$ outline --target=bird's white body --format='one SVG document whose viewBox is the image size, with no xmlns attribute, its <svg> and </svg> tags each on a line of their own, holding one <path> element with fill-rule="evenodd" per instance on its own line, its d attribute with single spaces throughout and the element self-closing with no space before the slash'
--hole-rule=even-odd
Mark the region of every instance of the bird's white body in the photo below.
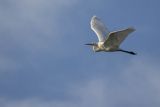
<svg viewBox="0 0 160 107">
<path fill-rule="evenodd" d="M 131 32 L 135 31 L 135 29 L 130 27 L 130 28 L 125 29 L 117 31 L 111 32 L 109 32 L 105 26 L 98 17 L 94 16 L 91 19 L 90 25 L 91 23 L 91 29 L 95 32 L 97 36 L 99 41 L 97 42 L 99 43 L 85 44 L 87 45 L 91 45 L 93 46 L 93 50 L 96 52 L 105 51 L 105 52 L 109 52 L 120 51 L 128 53 L 135 55 L 136 53 L 128 51 L 123 50 L 119 48 L 120 45 L 123 41 Z"/>
<path fill-rule="evenodd" d="M 118 48 L 119 50 L 119 47 L 117 46 L 107 46 L 106 47 L 105 42 L 99 42 L 98 41 L 97 46 L 93 46 L 93 50 L 96 52 L 102 51 L 109 52 L 117 51 Z"/>
</svg>

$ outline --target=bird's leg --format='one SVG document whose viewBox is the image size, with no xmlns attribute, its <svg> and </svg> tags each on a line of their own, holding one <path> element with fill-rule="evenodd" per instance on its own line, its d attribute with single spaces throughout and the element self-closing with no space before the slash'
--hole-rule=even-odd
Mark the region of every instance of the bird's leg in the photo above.
<svg viewBox="0 0 160 107">
<path fill-rule="evenodd" d="M 128 51 L 120 49 L 116 51 L 119 51 L 124 52 L 129 54 L 136 55 L 137 55 L 137 53 L 130 51 Z"/>
</svg>

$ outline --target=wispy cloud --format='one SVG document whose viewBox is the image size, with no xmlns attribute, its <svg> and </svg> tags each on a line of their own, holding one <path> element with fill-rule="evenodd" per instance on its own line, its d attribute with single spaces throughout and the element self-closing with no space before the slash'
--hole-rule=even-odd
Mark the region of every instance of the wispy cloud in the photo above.
<svg viewBox="0 0 160 107">
<path fill-rule="evenodd" d="M 103 53 L 95 54 L 84 52 L 86 56 L 83 56 L 83 49 L 89 49 L 83 47 L 81 43 L 86 38 L 92 39 L 92 36 L 86 32 L 91 32 L 89 26 L 89 19 L 92 14 L 104 15 L 104 21 L 110 20 L 109 23 L 115 18 L 115 19 L 112 23 L 122 24 L 128 19 L 128 23 L 130 23 L 130 18 L 133 18 L 133 23 L 137 23 L 139 31 L 137 31 L 137 36 L 141 31 L 141 35 L 146 39 L 145 33 L 153 33 L 149 31 L 150 27 L 154 29 L 156 28 L 147 23 L 147 27 L 139 22 L 145 19 L 137 17 L 137 11 L 136 12 L 134 7 L 131 13 L 130 10 L 126 10 L 126 6 L 128 9 L 128 2 L 123 7 L 124 0 L 118 8 L 119 4 L 117 1 L 106 3 L 106 0 L 96 1 L 86 1 L 87 5 L 82 2 L 77 7 L 78 0 L 4 0 L 0 0 L 0 51 L 0 77 L 4 77 L 0 81 L 0 107 L 77 107 L 130 107 L 134 106 L 145 107 L 159 107 L 160 103 L 160 87 L 159 58 L 156 59 L 151 56 L 150 57 L 144 55 L 144 57 L 140 56 L 132 57 L 119 54 L 118 58 L 117 54 Z M 142 37 L 136 45 L 139 44 L 146 45 L 138 48 L 142 51 L 148 48 Z M 18 71 L 13 73 L 3 71 Z M 148 39 L 146 43 L 150 43 L 151 39 Z M 158 40 L 154 35 L 154 40 Z M 155 52 L 159 52 L 157 47 Z M 117 3 L 116 8 L 115 10 L 115 2 Z M 146 23 L 150 18 L 144 21 Z M 140 3 L 138 7 L 142 7 Z M 123 14 L 121 10 L 125 10 Z M 85 34 L 82 33 L 84 29 Z M 94 38 L 97 40 L 96 35 Z M 138 14 L 141 15 L 140 11 Z M 152 12 L 147 12 L 147 14 Z"/>
<path fill-rule="evenodd" d="M 1 53 L 0 57 L 3 57 L 3 62 L 1 59 L 0 67 L 1 71 L 6 66 L 9 68 L 18 65 L 23 62 L 17 60 L 17 56 L 30 59 L 32 55 L 33 56 L 34 53 L 38 53 L 46 51 L 53 48 L 57 49 L 59 48 L 55 48 L 55 44 L 58 39 L 59 41 L 63 38 L 63 34 L 60 34 L 62 29 L 60 27 L 64 24 L 58 19 L 63 16 L 63 12 L 68 10 L 77 3 L 77 0 L 13 0 L 15 1 L 10 0 L 6 0 L 2 2 L 1 1 L 0 12 L 0 35 Z M 14 62 L 18 64 L 15 64 L 11 65 L 11 61 L 13 64 Z M 6 60 L 4 59 L 7 58 Z"/>
<path fill-rule="evenodd" d="M 15 0 L 14 2 L 10 0 L 6 0 L 3 4 L 5 4 L 5 6 L 2 6 L 0 11 L 1 19 L 0 17 L 1 26 L 0 24 L 1 31 L 1 35 L 3 35 L 3 33 L 8 32 L 8 36 L 10 36 L 15 40 L 17 40 L 17 42 L 20 42 L 25 44 L 32 45 L 32 47 L 35 45 L 41 47 L 43 47 L 42 44 L 45 45 L 45 39 L 47 43 L 48 42 L 47 39 L 54 38 L 57 34 L 60 29 L 58 31 L 58 26 L 62 24 L 59 20 L 57 23 L 57 20 L 60 16 L 61 18 L 61 12 L 68 9 L 77 2 L 76 1 L 76 0 L 59 0 L 54 1 L 50 0 Z M 56 36 L 59 37 L 60 35 Z"/>
<path fill-rule="evenodd" d="M 61 100 L 44 100 L 40 98 L 35 98 L 20 100 L 16 101 L 12 100 L 1 99 L 1 107 L 28 107 L 26 106 L 33 107 L 42 107 L 40 106 L 50 107 L 54 106 L 55 107 L 67 107 L 65 106 L 74 107 L 86 107 L 90 106 L 95 107 L 112 107 L 119 106 L 117 107 L 132 106 L 130 107 L 135 106 L 148 107 L 152 106 L 157 107 L 160 105 L 160 98 L 159 100 L 160 94 L 160 89 L 159 85 L 160 79 L 159 67 L 157 63 L 156 63 L 152 60 L 145 58 L 146 59 L 140 58 L 141 59 L 137 58 L 133 60 L 128 66 L 121 71 L 120 71 L 119 75 L 114 78 L 99 78 L 95 77 L 91 79 L 86 80 L 79 84 L 74 84 L 70 87 L 68 91 L 69 99 Z"/>
</svg>

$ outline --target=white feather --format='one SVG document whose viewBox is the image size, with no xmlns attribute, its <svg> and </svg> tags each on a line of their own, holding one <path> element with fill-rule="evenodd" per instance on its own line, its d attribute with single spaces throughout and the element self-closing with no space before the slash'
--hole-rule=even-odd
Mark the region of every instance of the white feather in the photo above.
<svg viewBox="0 0 160 107">
<path fill-rule="evenodd" d="M 119 47 L 119 46 L 125 39 L 128 35 L 134 31 L 136 30 L 133 28 L 128 28 L 126 29 L 120 30 L 118 31 L 110 32 L 107 39 L 106 40 L 104 44 L 105 47 L 115 47 L 113 46 L 118 47 Z"/>
<path fill-rule="evenodd" d="M 98 17 L 94 16 L 91 18 L 91 20 L 90 25 L 91 23 L 91 28 L 96 34 L 98 38 L 99 42 L 104 42 L 106 40 L 106 36 L 110 33 L 109 32 L 105 26 Z"/>
</svg>

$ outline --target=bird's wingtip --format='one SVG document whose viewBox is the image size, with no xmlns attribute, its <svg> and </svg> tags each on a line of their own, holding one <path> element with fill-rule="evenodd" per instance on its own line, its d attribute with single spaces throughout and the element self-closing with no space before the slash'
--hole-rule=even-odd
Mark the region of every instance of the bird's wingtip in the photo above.
<svg viewBox="0 0 160 107">
<path fill-rule="evenodd" d="M 99 18 L 95 15 L 93 15 L 91 19 L 94 20 L 94 19 L 98 19 Z"/>
<path fill-rule="evenodd" d="M 91 17 L 94 18 L 98 16 L 94 15 Z"/>
<path fill-rule="evenodd" d="M 128 29 L 131 29 L 133 31 L 137 30 L 133 27 L 129 27 Z"/>
</svg>

